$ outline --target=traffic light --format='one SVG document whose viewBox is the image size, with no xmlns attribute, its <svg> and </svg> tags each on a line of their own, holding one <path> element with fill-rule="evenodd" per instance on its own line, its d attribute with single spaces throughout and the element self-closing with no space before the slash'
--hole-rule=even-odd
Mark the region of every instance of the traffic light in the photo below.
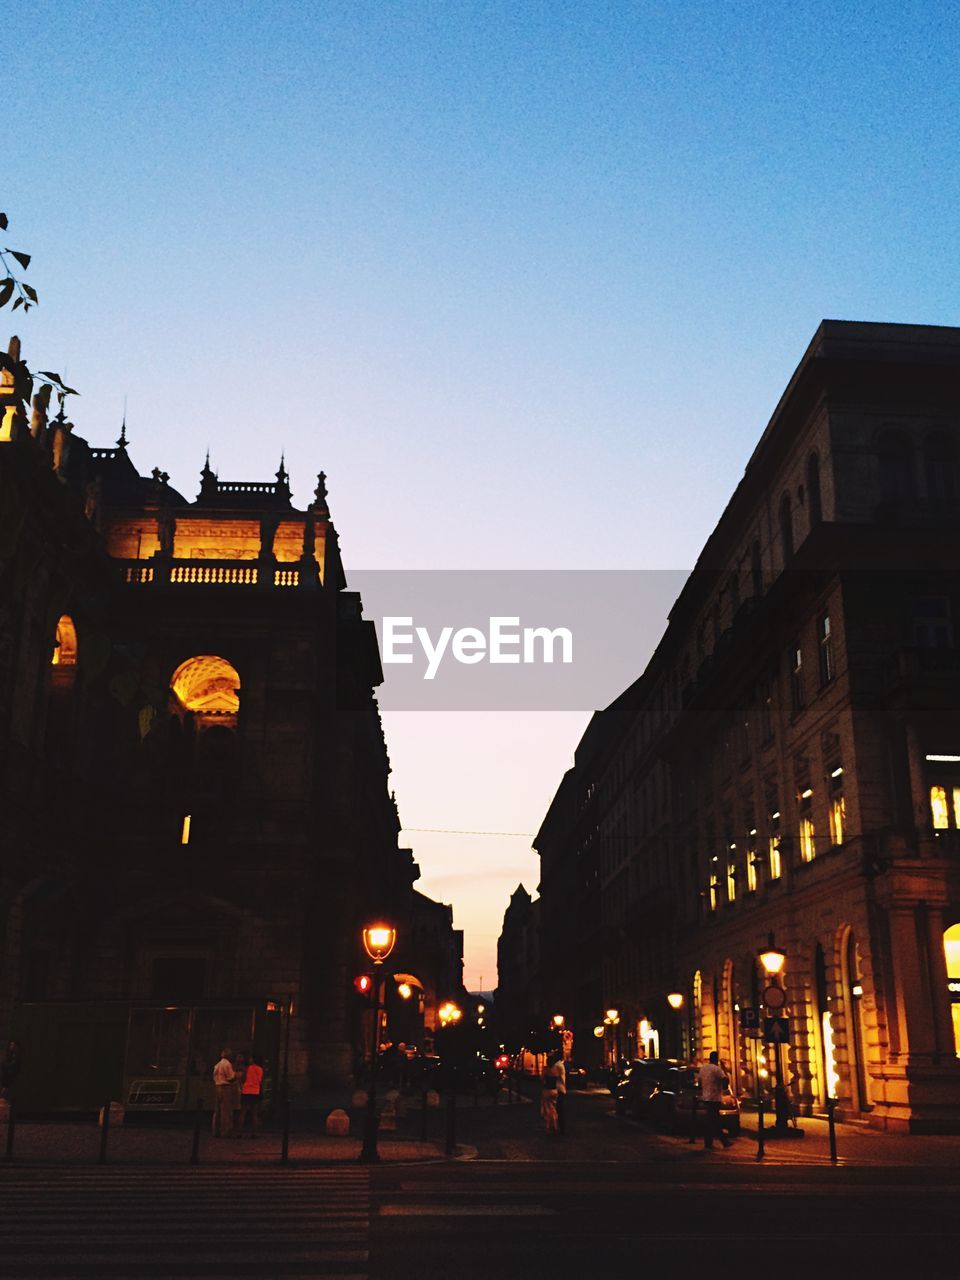
<svg viewBox="0 0 960 1280">
<path fill-rule="evenodd" d="M 368 1000 L 372 994 L 373 988 L 373 979 L 370 974 L 364 973 L 355 977 L 354 982 L 355 989 L 360 996 Z"/>
</svg>

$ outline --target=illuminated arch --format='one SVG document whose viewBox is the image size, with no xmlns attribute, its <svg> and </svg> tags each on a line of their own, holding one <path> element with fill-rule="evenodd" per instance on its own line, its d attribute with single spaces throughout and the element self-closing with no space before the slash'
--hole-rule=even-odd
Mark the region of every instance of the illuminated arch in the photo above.
<svg viewBox="0 0 960 1280">
<path fill-rule="evenodd" d="M 75 666 L 77 662 L 77 638 L 76 631 L 72 618 L 65 613 L 59 619 L 56 627 L 55 640 L 51 661 L 51 666 Z"/>
<path fill-rule="evenodd" d="M 203 655 L 190 658 L 181 664 L 174 673 L 170 685 L 172 691 L 184 709 L 195 713 L 236 714 L 239 708 L 239 691 L 241 683 L 238 672 L 226 659 L 211 655 Z"/>
</svg>

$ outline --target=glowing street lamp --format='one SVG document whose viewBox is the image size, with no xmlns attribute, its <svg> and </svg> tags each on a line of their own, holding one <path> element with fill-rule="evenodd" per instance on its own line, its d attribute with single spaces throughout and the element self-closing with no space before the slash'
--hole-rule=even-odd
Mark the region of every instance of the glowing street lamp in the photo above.
<svg viewBox="0 0 960 1280">
<path fill-rule="evenodd" d="M 593 1028 L 593 1033 L 596 1038 L 602 1039 L 605 1034 L 605 1025 L 598 1025 Z"/>
<path fill-rule="evenodd" d="M 397 987 L 397 994 L 404 1000 L 409 1000 L 412 995 L 412 988 L 408 982 L 400 982 Z"/>
<path fill-rule="evenodd" d="M 552 1022 L 553 1026 L 559 1031 L 563 1028 L 565 1020 L 564 1015 L 560 1014 L 553 1015 Z"/>
<path fill-rule="evenodd" d="M 782 972 L 786 958 L 784 953 L 771 944 L 768 948 L 761 953 L 759 958 L 768 977 L 776 977 Z"/>
<path fill-rule="evenodd" d="M 678 992 L 672 992 L 667 995 L 667 1001 L 669 1005 L 673 1010 L 677 1011 L 682 1008 L 684 1001 L 684 997 L 682 993 Z"/>
<path fill-rule="evenodd" d="M 442 1026 L 445 1027 L 458 1022 L 462 1016 L 462 1010 L 453 1002 L 447 1001 L 438 1008 L 438 1016 Z"/>
<path fill-rule="evenodd" d="M 373 1043 L 371 1054 L 371 1074 L 364 1128 L 363 1142 L 359 1160 L 365 1163 L 378 1162 L 376 1085 L 379 1066 L 381 994 L 381 985 L 379 976 L 376 972 L 373 976 L 374 1000 Z M 396 928 L 379 921 L 365 927 L 361 934 L 363 945 L 375 967 L 379 967 L 392 951 L 396 941 Z"/>
</svg>

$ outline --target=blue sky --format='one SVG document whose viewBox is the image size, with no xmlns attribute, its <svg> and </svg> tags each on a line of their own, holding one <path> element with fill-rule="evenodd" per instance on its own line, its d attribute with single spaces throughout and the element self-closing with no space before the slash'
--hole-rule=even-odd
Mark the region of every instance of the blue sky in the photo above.
<svg viewBox="0 0 960 1280">
<path fill-rule="evenodd" d="M 149 4 L 12 3 L 4 11 L 15 73 L 5 72 L 2 199 L 12 224 L 6 243 L 32 251 L 41 307 L 17 325 L 33 366 L 65 370 L 84 395 L 74 411 L 78 431 L 99 444 L 115 438 L 125 395 L 134 457 L 143 471 L 158 463 L 191 496 L 207 443 L 223 478 L 267 478 L 284 447 L 298 497 L 305 501 L 322 466 L 349 567 L 674 567 L 692 564 L 820 318 L 960 322 L 959 15 L 951 3 L 745 3 Z M 410 825 L 534 831 L 573 748 L 584 718 L 474 719 L 391 716 L 388 728 L 402 815 Z M 426 890 L 451 899 L 467 932 L 469 978 L 489 981 L 499 916 L 517 879 L 536 884 L 536 864 L 522 841 L 416 837 Z"/>
</svg>

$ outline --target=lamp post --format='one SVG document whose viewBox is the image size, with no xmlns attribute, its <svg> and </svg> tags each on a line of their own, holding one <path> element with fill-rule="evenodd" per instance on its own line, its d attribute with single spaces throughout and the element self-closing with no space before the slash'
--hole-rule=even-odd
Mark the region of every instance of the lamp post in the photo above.
<svg viewBox="0 0 960 1280">
<path fill-rule="evenodd" d="M 393 949 L 396 939 L 396 929 L 379 921 L 362 929 L 362 941 L 367 954 L 373 963 L 374 1011 L 373 1038 L 371 1057 L 371 1075 L 367 1103 L 362 1147 L 359 1162 L 370 1163 L 378 1162 L 377 1135 L 378 1123 L 376 1097 L 376 1087 L 379 1062 L 381 991 L 380 967 Z"/>
<path fill-rule="evenodd" d="M 675 1038 L 677 1058 L 681 1060 L 683 1056 L 682 1049 L 682 1009 L 685 1001 L 682 992 L 675 991 L 667 994 L 667 1002 L 676 1015 L 675 1022 Z"/>
<path fill-rule="evenodd" d="M 610 1027 L 612 1031 L 611 1054 L 611 1070 L 615 1070 L 620 1057 L 619 1032 L 619 1010 L 615 1008 L 608 1008 L 605 1012 L 604 1022 L 605 1026 Z"/>
<path fill-rule="evenodd" d="M 773 1132 L 782 1136 L 789 1131 L 790 1108 L 785 1086 L 781 1042 L 777 1039 L 774 1044 L 775 1086 L 775 1108 L 776 1120 Z M 774 1002 L 766 997 L 770 989 L 782 993 L 775 1008 L 783 1008 L 782 987 L 779 981 L 786 959 L 785 953 L 775 946 L 773 933 L 768 934 L 768 944 L 766 949 L 760 953 L 759 958 L 768 980 L 768 987 L 765 993 L 765 1003 L 769 1006 Z"/>
</svg>

